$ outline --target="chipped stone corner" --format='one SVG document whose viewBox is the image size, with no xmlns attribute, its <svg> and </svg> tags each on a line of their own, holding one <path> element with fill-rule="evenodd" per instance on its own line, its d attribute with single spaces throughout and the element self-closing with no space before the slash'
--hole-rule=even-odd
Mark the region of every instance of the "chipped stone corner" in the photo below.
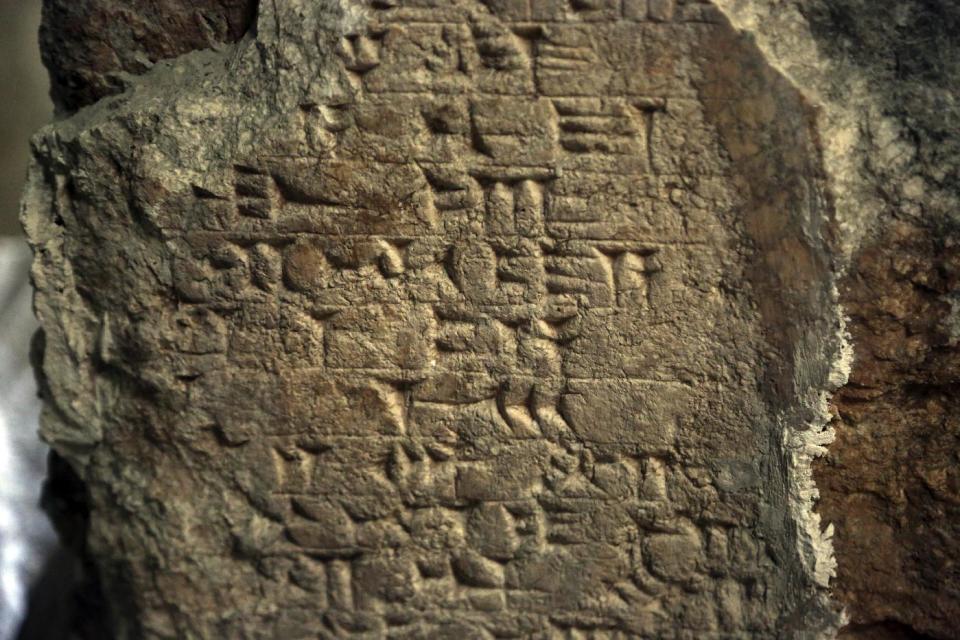
<svg viewBox="0 0 960 640">
<path fill-rule="evenodd" d="M 864 139 L 864 123 L 886 131 L 895 126 L 890 120 L 877 114 L 864 78 L 822 53 L 799 2 L 780 2 L 776 0 L 713 0 L 732 25 L 751 39 L 770 67 L 783 77 L 816 111 L 815 124 L 819 134 L 819 145 L 834 210 L 835 250 L 838 258 L 836 273 L 838 279 L 845 273 L 851 259 L 882 208 L 872 187 L 863 177 L 861 168 L 866 146 Z M 843 87 L 843 101 L 833 99 L 837 87 Z"/>
</svg>

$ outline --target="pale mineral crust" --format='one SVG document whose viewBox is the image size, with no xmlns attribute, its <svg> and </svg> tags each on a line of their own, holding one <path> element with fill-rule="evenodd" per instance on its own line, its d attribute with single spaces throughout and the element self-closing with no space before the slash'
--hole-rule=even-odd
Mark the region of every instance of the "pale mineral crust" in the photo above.
<svg viewBox="0 0 960 640">
<path fill-rule="evenodd" d="M 811 503 L 810 461 L 830 439 L 824 410 L 842 358 L 831 200 L 813 108 L 712 3 L 687 0 L 280 0 L 260 4 L 255 26 L 240 42 L 154 64 L 125 88 L 38 134 L 23 220 L 35 252 L 36 309 L 45 335 L 38 360 L 46 403 L 42 429 L 84 507 L 80 542 L 103 599 L 108 629 L 85 632 L 121 638 L 801 638 L 833 635 L 842 618 L 826 594 L 833 558 Z"/>
</svg>

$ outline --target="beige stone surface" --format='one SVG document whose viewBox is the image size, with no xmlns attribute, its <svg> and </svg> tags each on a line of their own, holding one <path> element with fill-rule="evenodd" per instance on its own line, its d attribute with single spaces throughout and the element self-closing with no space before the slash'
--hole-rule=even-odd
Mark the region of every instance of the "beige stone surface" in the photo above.
<svg viewBox="0 0 960 640">
<path fill-rule="evenodd" d="M 840 324 L 827 231 L 832 215 L 811 107 L 712 3 L 691 1 L 288 0 L 261 5 L 255 30 L 239 43 L 157 64 L 122 95 L 107 98 L 38 134 L 23 221 L 36 253 L 37 312 L 45 332 L 43 434 L 84 482 L 90 511 L 85 551 L 96 565 L 115 637 L 673 638 L 814 637 L 832 634 L 841 618 L 826 597 L 833 557 L 811 506 L 810 460 L 828 440 L 825 395 L 837 381 Z"/>
</svg>

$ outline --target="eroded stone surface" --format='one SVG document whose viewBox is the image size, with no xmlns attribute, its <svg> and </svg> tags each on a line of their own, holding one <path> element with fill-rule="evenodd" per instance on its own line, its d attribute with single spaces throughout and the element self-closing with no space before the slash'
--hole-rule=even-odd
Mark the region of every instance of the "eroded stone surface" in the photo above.
<svg viewBox="0 0 960 640">
<path fill-rule="evenodd" d="M 46 332 L 44 434 L 77 471 L 89 492 L 88 554 L 95 560 L 118 637 L 710 637 L 787 637 L 830 632 L 837 621 L 824 596 L 830 556 L 809 513 L 808 460 L 817 450 L 820 408 L 836 349 L 836 313 L 821 228 L 828 216 L 809 111 L 798 96 L 707 2 L 574 1 L 287 1 L 261 7 L 256 37 L 224 53 L 198 53 L 156 68 L 122 97 L 109 99 L 38 136 L 24 224 L 36 249 L 37 311 Z"/>
<path fill-rule="evenodd" d="M 131 76 L 143 73 L 160 60 L 238 40 L 249 28 L 256 13 L 256 0 L 123 0 L 42 0 L 44 5 L 41 38 L 43 57 L 51 78 L 51 96 L 60 108 L 70 111 L 89 104 L 105 96 L 121 92 L 127 87 Z"/>
</svg>

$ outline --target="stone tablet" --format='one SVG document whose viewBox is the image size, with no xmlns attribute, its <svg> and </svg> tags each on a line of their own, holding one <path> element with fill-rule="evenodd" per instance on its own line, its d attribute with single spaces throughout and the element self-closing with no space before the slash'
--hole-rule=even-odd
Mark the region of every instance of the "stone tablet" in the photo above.
<svg viewBox="0 0 960 640">
<path fill-rule="evenodd" d="M 89 493 L 88 553 L 95 560 L 117 638 L 683 638 L 810 637 L 837 624 L 824 594 L 832 560 L 811 511 L 807 464 L 816 444 L 837 326 L 821 228 L 828 216 L 810 110 L 710 3 L 688 0 L 280 0 L 261 5 L 256 30 L 239 44 L 161 64 L 121 96 L 105 99 L 39 135 L 24 220 L 36 251 L 37 310 L 46 332 L 44 434 L 83 479 Z"/>
</svg>

